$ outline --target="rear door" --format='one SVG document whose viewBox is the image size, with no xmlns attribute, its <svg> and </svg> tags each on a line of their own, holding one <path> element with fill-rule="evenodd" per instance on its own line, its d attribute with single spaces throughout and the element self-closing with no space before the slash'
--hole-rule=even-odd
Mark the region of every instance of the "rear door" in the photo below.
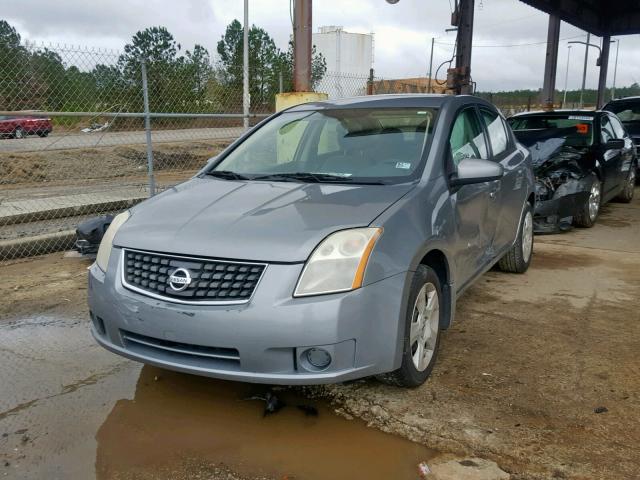
<svg viewBox="0 0 640 480">
<path fill-rule="evenodd" d="M 516 237 L 519 225 L 526 192 L 524 157 L 520 151 L 516 148 L 514 140 L 502 117 L 494 110 L 484 107 L 480 107 L 480 114 L 489 140 L 491 160 L 502 165 L 504 169 L 504 175 L 501 180 L 493 182 L 490 207 L 491 214 L 496 217 L 496 229 L 493 241 L 494 256 L 510 247 Z"/>
<path fill-rule="evenodd" d="M 623 149 L 621 151 L 619 185 L 619 190 L 622 190 L 626 184 L 629 175 L 629 171 L 632 167 L 634 158 L 635 150 L 634 142 L 631 138 L 619 119 L 614 115 L 610 115 L 610 121 L 614 131 L 616 138 L 624 140 L 625 144 Z"/>
<path fill-rule="evenodd" d="M 485 182 L 453 188 L 451 192 L 456 214 L 455 220 L 458 240 L 454 246 L 455 267 L 460 290 L 491 260 L 492 245 L 497 219 L 493 207 L 497 190 L 495 182 Z M 466 158 L 489 159 L 489 153 L 486 138 L 475 106 L 469 106 L 458 112 L 449 137 L 450 157 L 450 171 L 455 172 L 458 164 Z"/>
</svg>

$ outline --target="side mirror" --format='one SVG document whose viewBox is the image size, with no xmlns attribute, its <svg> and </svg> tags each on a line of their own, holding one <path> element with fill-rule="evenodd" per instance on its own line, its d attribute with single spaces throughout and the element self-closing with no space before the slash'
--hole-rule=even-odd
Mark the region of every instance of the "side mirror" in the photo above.
<svg viewBox="0 0 640 480">
<path fill-rule="evenodd" d="M 471 158 L 467 158 L 460 161 L 457 167 L 457 172 L 451 175 L 449 183 L 453 186 L 457 186 L 487 182 L 501 179 L 504 174 L 504 169 L 501 164 L 487 160 Z"/>
<path fill-rule="evenodd" d="M 625 141 L 622 139 L 610 139 L 610 140 L 606 142 L 605 147 L 606 150 L 619 150 L 624 148 L 625 146 Z"/>
</svg>

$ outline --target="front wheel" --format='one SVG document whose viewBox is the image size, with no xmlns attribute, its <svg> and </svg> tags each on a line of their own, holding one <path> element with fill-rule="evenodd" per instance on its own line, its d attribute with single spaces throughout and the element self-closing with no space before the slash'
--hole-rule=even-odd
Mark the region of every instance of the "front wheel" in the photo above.
<svg viewBox="0 0 640 480">
<path fill-rule="evenodd" d="M 419 265 L 412 280 L 407 311 L 405 317 L 405 334 L 403 344 L 402 362 L 400 368 L 392 372 L 378 376 L 379 380 L 392 385 L 404 387 L 417 387 L 424 383 L 431 373 L 435 365 L 440 339 L 440 332 L 441 316 L 445 310 L 441 307 L 443 300 L 440 280 L 434 270 L 427 266 Z"/>
<path fill-rule="evenodd" d="M 530 265 L 532 256 L 534 240 L 533 229 L 533 215 L 531 206 L 527 201 L 524 211 L 518 230 L 518 235 L 514 244 L 511 248 L 498 262 L 498 266 L 503 272 L 518 273 L 523 273 L 527 271 Z"/>
<path fill-rule="evenodd" d="M 14 131 L 13 135 L 15 139 L 20 139 L 24 138 L 25 135 L 23 130 L 21 127 L 17 127 Z"/>
<path fill-rule="evenodd" d="M 599 214 L 602 202 L 602 184 L 596 175 L 592 173 L 592 183 L 589 195 L 583 204 L 579 206 L 573 221 L 574 225 L 579 227 L 588 228 L 592 227 L 594 225 Z"/>
</svg>

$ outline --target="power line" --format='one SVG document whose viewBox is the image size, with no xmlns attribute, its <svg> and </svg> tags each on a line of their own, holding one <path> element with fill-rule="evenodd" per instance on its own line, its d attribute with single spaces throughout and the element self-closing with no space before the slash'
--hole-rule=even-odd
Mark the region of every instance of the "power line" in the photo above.
<svg viewBox="0 0 640 480">
<path fill-rule="evenodd" d="M 520 47 L 525 46 L 544 45 L 548 43 L 547 41 L 538 42 L 515 44 L 493 45 L 472 45 L 473 48 L 499 48 Z M 583 37 L 583 35 L 576 35 L 574 36 L 566 37 L 559 40 L 562 41 L 567 40 L 575 38 Z M 441 45 L 450 46 L 455 45 L 455 43 L 435 42 L 436 44 Z"/>
</svg>

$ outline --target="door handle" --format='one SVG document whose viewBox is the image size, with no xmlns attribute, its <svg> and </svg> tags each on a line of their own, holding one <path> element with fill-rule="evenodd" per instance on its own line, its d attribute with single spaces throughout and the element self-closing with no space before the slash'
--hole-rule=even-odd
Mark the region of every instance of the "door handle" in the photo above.
<svg viewBox="0 0 640 480">
<path fill-rule="evenodd" d="M 489 193 L 489 197 L 492 199 L 495 199 L 496 198 L 497 190 L 494 190 Z"/>
</svg>

